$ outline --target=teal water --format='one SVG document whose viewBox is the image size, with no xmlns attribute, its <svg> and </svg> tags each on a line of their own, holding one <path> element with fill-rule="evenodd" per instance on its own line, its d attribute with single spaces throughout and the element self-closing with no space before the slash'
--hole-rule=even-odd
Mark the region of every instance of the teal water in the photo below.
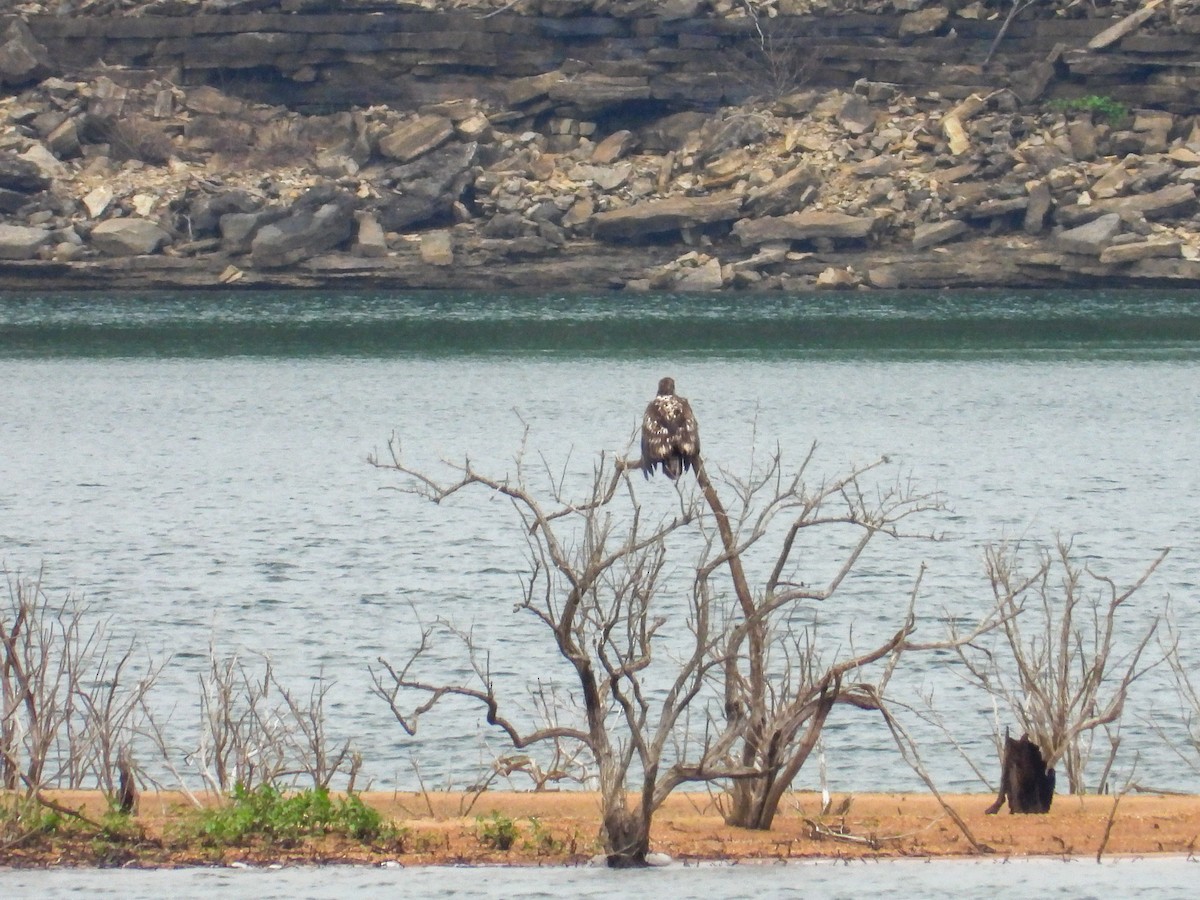
<svg viewBox="0 0 1200 900">
<path fill-rule="evenodd" d="M 0 559 L 10 572 L 44 571 L 55 596 L 72 590 L 152 659 L 169 662 L 154 692 L 180 759 L 197 740 L 197 681 L 211 644 L 255 663 L 267 656 L 283 679 L 305 694 L 319 675 L 334 681 L 327 708 L 331 740 L 353 738 L 374 787 L 413 787 L 417 768 L 430 784 L 471 784 L 505 746 L 475 713 L 425 720 L 417 737 L 406 736 L 370 688 L 369 668 L 381 657 L 400 662 L 426 621 L 441 614 L 486 635 L 493 675 L 527 706 L 525 688 L 565 674 L 533 621 L 512 612 L 527 565 L 526 546 L 506 504 L 465 497 L 437 507 L 388 490 L 396 480 L 364 462 L 396 432 L 414 461 L 431 469 L 465 456 L 491 472 L 509 472 L 525 434 L 543 472 L 561 473 L 569 488 L 587 481 L 600 452 L 626 453 L 659 376 L 670 373 L 698 412 L 708 462 L 737 472 L 778 444 L 794 467 L 816 441 L 812 477 L 833 477 L 883 454 L 893 460 L 865 490 L 881 489 L 901 477 L 943 494 L 948 507 L 927 520 L 942 541 L 878 541 L 834 600 L 802 612 L 820 623 L 832 653 L 892 631 L 922 564 L 921 638 L 939 637 L 946 616 L 970 617 L 989 603 L 981 548 L 1004 537 L 1044 546 L 1061 533 L 1098 572 L 1130 584 L 1164 546 L 1173 551 L 1122 621 L 1122 635 L 1138 635 L 1170 596 L 1188 664 L 1200 665 L 1200 417 L 1200 293 L 845 294 L 796 297 L 605 295 L 566 298 L 295 294 L 103 295 L 0 297 Z M 1150 786 L 1193 789 L 1200 785 L 1184 714 L 1166 679 L 1152 674 L 1136 684 L 1116 772 Z M 939 657 L 925 657 L 897 678 L 918 711 L 927 694 L 983 776 L 994 778 L 994 709 Z M 848 713 L 831 718 L 823 750 L 832 791 L 920 788 L 876 720 Z M 926 762 L 950 791 L 988 789 L 937 726 L 912 720 Z M 670 508 L 675 495 L 659 480 L 636 486 L 649 510 Z M 463 655 L 444 648 L 438 674 L 467 675 Z M 815 787 L 819 772 L 811 764 L 797 784 Z M 805 577 L 827 575 L 815 553 Z"/>
<path fill-rule="evenodd" d="M 9 296 L 0 301 L 0 353 L 9 356 L 357 356 L 489 354 L 537 354 L 636 357 L 648 354 L 745 356 L 755 358 L 804 354 L 926 356 L 990 353 L 1187 354 L 1200 342 L 1200 296 L 1197 292 L 953 293 L 918 292 L 787 295 L 643 295 L 543 296 L 415 294 L 207 293 L 106 296 L 99 294 Z"/>
<path fill-rule="evenodd" d="M 1023 900 L 1033 888 L 1039 896 L 1088 897 L 1122 896 L 1168 900 L 1191 897 L 1199 864 L 1194 858 L 1106 859 L 1101 863 L 1078 859 L 996 859 L 855 861 L 825 860 L 782 864 L 674 865 L 658 869 L 618 871 L 586 867 L 403 867 L 373 868 L 350 866 L 249 869 L 212 868 L 152 871 L 55 869 L 39 871 L 0 872 L 0 888 L 7 888 L 10 896 L 43 897 L 113 896 L 128 900 L 153 900 L 167 895 L 265 900 L 305 898 L 341 898 L 350 895 L 396 895 L 424 898 L 597 898 L 646 892 L 674 898 L 724 898 L 732 900 L 797 897 L 850 898 L 878 896 L 956 900 Z"/>
</svg>

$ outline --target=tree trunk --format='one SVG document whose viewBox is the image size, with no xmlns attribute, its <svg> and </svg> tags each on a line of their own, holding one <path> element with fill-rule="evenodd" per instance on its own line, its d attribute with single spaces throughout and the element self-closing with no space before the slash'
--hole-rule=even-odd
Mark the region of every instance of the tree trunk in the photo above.
<svg viewBox="0 0 1200 900">
<path fill-rule="evenodd" d="M 637 868 L 647 866 L 646 857 L 649 851 L 649 820 L 639 812 L 632 812 L 627 808 L 606 809 L 603 816 L 604 838 L 609 868 Z"/>
<path fill-rule="evenodd" d="M 997 813 L 1007 798 L 1010 814 L 1048 813 L 1052 803 L 1055 781 L 1055 772 L 1053 768 L 1047 769 L 1040 749 L 1025 735 L 1016 741 L 1006 735 L 1002 766 L 1001 787 L 996 801 L 986 810 L 987 815 Z"/>
</svg>

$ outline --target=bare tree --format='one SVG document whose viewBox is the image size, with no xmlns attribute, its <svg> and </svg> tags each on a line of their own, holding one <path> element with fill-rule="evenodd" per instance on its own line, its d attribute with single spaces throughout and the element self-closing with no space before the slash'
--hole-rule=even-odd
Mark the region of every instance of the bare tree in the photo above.
<svg viewBox="0 0 1200 900">
<path fill-rule="evenodd" d="M 486 707 L 488 723 L 503 729 L 516 748 L 571 740 L 586 748 L 598 770 L 606 846 L 611 865 L 641 864 L 648 850 L 650 817 L 672 790 L 689 781 L 724 781 L 732 784 L 728 818 L 737 824 L 768 828 L 782 796 L 808 758 L 835 703 L 879 710 L 876 693 L 855 680 L 868 665 L 906 650 L 915 624 L 915 588 L 893 631 L 873 647 L 826 660 L 818 649 L 816 627 L 793 624 L 799 606 L 833 597 L 875 536 L 904 537 L 903 521 L 918 512 L 938 508 L 940 500 L 901 483 L 873 492 L 860 481 L 887 460 L 860 467 L 841 479 L 809 486 L 804 479 L 813 451 L 795 475 L 784 476 L 779 451 L 745 480 L 723 475 L 723 484 L 739 499 L 731 519 L 701 461 L 696 470 L 702 496 L 681 488 L 677 514 L 648 524 L 629 473 L 641 460 L 600 461 L 586 496 L 572 500 L 556 484 L 545 502 L 531 488 L 522 450 L 514 477 L 497 480 L 478 471 L 469 461 L 452 467 L 453 477 L 443 482 L 406 464 L 394 439 L 389 461 L 371 461 L 405 477 L 400 489 L 439 503 L 466 489 L 478 489 L 510 499 L 527 537 L 531 571 L 519 609 L 539 619 L 573 673 L 582 702 L 581 722 L 521 728 L 496 690 L 485 652 L 472 632 L 440 618 L 423 627 L 418 645 L 398 667 L 383 659 L 373 675 L 376 690 L 408 733 L 416 734 L 422 716 L 448 697 L 468 698 Z M 653 678 L 655 644 L 667 624 L 662 577 L 672 534 L 685 528 L 700 538 L 689 591 L 686 640 L 673 632 L 675 654 Z M 474 670 L 475 683 L 445 684 L 418 671 L 440 637 L 460 643 Z M 832 571 L 818 584 L 805 583 L 805 552 L 827 561 L 828 547 L 806 541 L 817 530 L 850 534 Z M 771 558 L 765 587 L 753 595 L 743 563 L 766 537 L 780 537 L 782 548 Z M 641 781 L 632 805 L 625 800 L 630 780 Z M 771 526 L 782 515 L 790 517 L 784 528 Z"/>
<path fill-rule="evenodd" d="M 697 578 L 688 600 L 685 623 L 687 637 L 679 656 L 656 670 L 654 648 L 666 623 L 659 589 L 667 557 L 667 539 L 700 514 L 698 500 L 683 498 L 677 514 L 647 524 L 628 468 L 602 456 L 584 497 L 571 500 L 557 483 L 544 503 L 531 488 L 522 451 L 513 478 L 499 479 L 482 474 L 468 462 L 453 467 L 454 478 L 444 483 L 408 466 L 393 439 L 390 462 L 372 461 L 405 477 L 401 489 L 439 503 L 464 490 L 476 489 L 509 499 L 527 537 L 531 569 L 517 610 L 534 617 L 550 634 L 583 703 L 575 721 L 524 727 L 515 719 L 512 701 L 498 696 L 487 658 L 473 634 L 441 619 L 423 627 L 419 644 L 398 667 L 383 659 L 372 673 L 377 693 L 385 699 L 405 731 L 416 734 L 422 716 L 448 697 L 466 698 L 484 706 L 488 723 L 503 730 L 516 749 L 566 741 L 585 747 L 596 768 L 602 810 L 602 838 L 611 866 L 645 865 L 652 815 L 675 788 L 684 783 L 747 775 L 730 753 L 743 725 L 740 719 L 721 725 L 705 717 L 703 734 L 687 739 L 693 703 L 704 697 L 708 673 L 725 663 L 720 654 L 721 622 L 708 579 Z M 461 642 L 475 674 L 475 683 L 447 684 L 425 677 L 418 671 L 439 636 Z"/>
<path fill-rule="evenodd" d="M 1133 584 L 1121 589 L 1113 579 L 1074 563 L 1071 543 L 1058 539 L 1054 553 L 1042 550 L 1032 571 L 1022 569 L 1019 545 L 998 544 L 987 548 L 985 556 L 997 617 L 1002 624 L 987 645 L 975 640 L 959 643 L 957 651 L 967 678 L 993 696 L 1040 749 L 1047 770 L 1062 762 L 1072 794 L 1087 792 L 1086 772 L 1095 731 L 1119 723 L 1131 685 L 1150 669 L 1162 663 L 1163 656 L 1143 664 L 1143 653 L 1162 617 L 1156 612 L 1138 632 L 1118 618 L 1170 551 L 1164 549 Z M 1106 774 L 1119 747 L 1119 737 L 1111 739 Z"/>
</svg>

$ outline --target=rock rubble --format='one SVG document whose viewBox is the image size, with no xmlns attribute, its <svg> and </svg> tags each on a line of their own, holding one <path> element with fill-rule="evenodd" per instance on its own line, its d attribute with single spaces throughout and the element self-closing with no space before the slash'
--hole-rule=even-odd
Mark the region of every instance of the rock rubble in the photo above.
<svg viewBox="0 0 1200 900">
<path fill-rule="evenodd" d="M 0 43 L 0 287 L 168 286 L 367 284 L 428 288 L 786 290 L 1080 284 L 1200 286 L 1200 121 L 1196 114 L 1105 104 L 1026 102 L 1009 86 L 957 97 L 864 79 L 845 88 L 799 87 L 710 110 L 644 106 L 640 81 L 615 75 L 511 81 L 502 99 L 461 96 L 411 105 L 381 104 L 316 114 L 237 96 L 210 85 L 186 85 L 173 72 L 115 66 L 79 70 L 49 56 L 22 19 L 11 19 Z M 937 6 L 909 30 L 945 28 L 951 8 Z M 48 4 L 25 3 L 23 10 L 45 14 Z"/>
</svg>

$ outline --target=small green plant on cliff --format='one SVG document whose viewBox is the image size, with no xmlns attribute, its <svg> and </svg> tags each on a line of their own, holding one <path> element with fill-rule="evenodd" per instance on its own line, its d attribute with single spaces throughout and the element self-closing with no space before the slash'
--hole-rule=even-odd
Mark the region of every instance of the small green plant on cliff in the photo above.
<svg viewBox="0 0 1200 900">
<path fill-rule="evenodd" d="M 284 843 L 295 842 L 305 837 L 338 834 L 362 841 L 372 841 L 389 836 L 392 831 L 379 812 L 364 804 L 358 796 L 353 794 L 335 800 L 324 787 L 285 794 L 273 785 L 267 784 L 250 791 L 239 784 L 227 805 L 201 811 L 191 825 L 192 837 L 211 845 L 239 844 L 255 838 Z"/>
<path fill-rule="evenodd" d="M 1087 112 L 1111 123 L 1119 122 L 1127 116 L 1129 111 L 1126 105 L 1106 95 L 1087 95 L 1082 97 L 1068 98 L 1051 101 L 1050 108 L 1065 112 Z"/>
</svg>

